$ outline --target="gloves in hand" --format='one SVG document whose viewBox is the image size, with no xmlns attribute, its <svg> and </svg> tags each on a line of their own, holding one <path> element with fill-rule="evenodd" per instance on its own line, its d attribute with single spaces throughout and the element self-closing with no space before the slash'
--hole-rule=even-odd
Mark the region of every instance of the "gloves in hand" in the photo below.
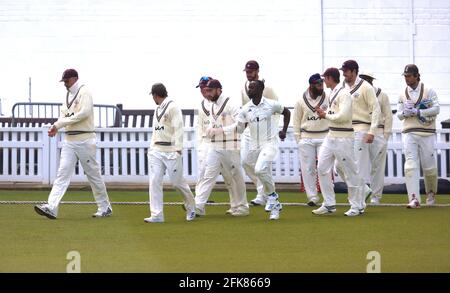
<svg viewBox="0 0 450 293">
<path fill-rule="evenodd" d="M 405 108 L 403 112 L 403 115 L 406 117 L 413 117 L 418 115 L 418 109 L 414 108 Z"/>
<path fill-rule="evenodd" d="M 410 100 L 407 100 L 405 104 L 405 108 L 407 109 L 411 109 L 415 108 L 415 103 Z"/>
</svg>

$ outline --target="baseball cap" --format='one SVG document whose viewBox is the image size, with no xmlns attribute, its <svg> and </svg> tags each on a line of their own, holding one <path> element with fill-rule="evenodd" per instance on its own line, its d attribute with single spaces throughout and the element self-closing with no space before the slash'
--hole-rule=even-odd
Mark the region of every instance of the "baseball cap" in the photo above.
<svg viewBox="0 0 450 293">
<path fill-rule="evenodd" d="M 206 87 L 206 86 L 208 82 L 208 81 L 212 79 L 212 77 L 206 76 L 202 76 L 199 81 L 198 86 L 197 84 L 196 88 L 202 88 Z"/>
<path fill-rule="evenodd" d="M 66 69 L 63 73 L 62 77 L 60 81 L 61 82 L 72 77 L 77 77 L 78 79 L 78 74 L 76 70 L 74 69 Z"/>
<path fill-rule="evenodd" d="M 358 70 L 359 68 L 359 66 L 357 62 L 353 60 L 348 60 L 344 62 L 341 67 L 340 70 Z"/>
<path fill-rule="evenodd" d="M 311 75 L 309 79 L 309 84 L 313 84 L 318 82 L 322 82 L 323 80 L 320 75 L 321 74 L 318 73 Z"/>
<path fill-rule="evenodd" d="M 259 69 L 259 65 L 257 61 L 253 60 L 251 60 L 247 62 L 243 71 L 250 70 L 255 70 Z"/>
<path fill-rule="evenodd" d="M 371 72 L 364 72 L 366 71 L 362 72 L 358 75 L 361 77 L 361 76 L 365 76 L 370 78 L 373 79 L 377 79 L 373 76 L 375 75 Z"/>
<path fill-rule="evenodd" d="M 207 82 L 206 87 L 211 88 L 218 88 L 222 89 L 222 86 L 220 82 L 218 82 L 220 81 L 216 79 L 212 79 Z"/>
<path fill-rule="evenodd" d="M 404 71 L 402 75 L 413 74 L 418 74 L 419 72 L 419 71 L 418 67 L 414 64 L 409 64 L 405 66 Z"/>
</svg>

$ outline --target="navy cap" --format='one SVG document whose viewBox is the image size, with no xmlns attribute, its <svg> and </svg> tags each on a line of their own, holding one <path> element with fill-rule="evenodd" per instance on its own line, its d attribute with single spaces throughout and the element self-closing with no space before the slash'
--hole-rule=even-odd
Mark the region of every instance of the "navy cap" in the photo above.
<svg viewBox="0 0 450 293">
<path fill-rule="evenodd" d="M 211 81 L 210 79 L 206 85 L 206 87 L 211 88 L 218 88 L 222 89 L 222 86 L 220 82 L 218 81 L 220 80 L 215 79 L 211 79 Z"/>
<path fill-rule="evenodd" d="M 247 62 L 243 71 L 250 70 L 255 70 L 259 69 L 259 65 L 257 61 L 253 60 L 251 60 Z"/>
<path fill-rule="evenodd" d="M 341 67 L 340 70 L 358 70 L 359 68 L 359 66 L 357 62 L 353 60 L 348 60 L 344 62 Z"/>
<path fill-rule="evenodd" d="M 74 69 L 66 69 L 63 73 L 62 77 L 60 81 L 61 82 L 65 80 L 73 77 L 77 77 L 78 79 L 78 74 L 76 70 Z"/>
<path fill-rule="evenodd" d="M 419 74 L 419 70 L 417 66 L 414 64 L 409 64 L 405 66 L 404 71 L 402 75 L 417 74 Z"/>
<path fill-rule="evenodd" d="M 313 84 L 315 83 L 322 82 L 323 80 L 320 75 L 321 74 L 318 73 L 311 75 L 309 79 L 309 84 Z"/>
</svg>

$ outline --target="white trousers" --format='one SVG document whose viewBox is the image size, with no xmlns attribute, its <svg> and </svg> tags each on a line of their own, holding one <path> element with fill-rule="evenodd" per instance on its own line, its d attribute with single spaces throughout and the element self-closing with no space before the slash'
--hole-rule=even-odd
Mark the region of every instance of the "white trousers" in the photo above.
<svg viewBox="0 0 450 293">
<path fill-rule="evenodd" d="M 419 179 L 420 181 L 420 168 L 421 166 L 424 174 L 425 188 L 426 193 L 431 191 L 435 193 L 437 192 L 437 164 L 435 150 L 435 141 L 436 137 L 435 135 L 427 136 L 422 136 L 410 133 L 403 134 L 403 140 L 405 155 L 405 162 L 404 166 L 405 172 L 405 178 L 409 201 L 411 201 L 413 197 L 417 198 L 420 203 L 421 201 Z"/>
<path fill-rule="evenodd" d="M 327 136 L 324 141 L 319 151 L 318 167 L 319 183 L 324 200 L 323 205 L 326 206 L 331 207 L 336 205 L 334 186 L 331 178 L 331 174 L 335 160 L 339 163 L 341 169 L 347 179 L 348 193 L 348 200 L 352 209 L 360 210 L 360 209 L 364 208 L 361 203 L 361 199 L 363 196 L 363 180 L 357 171 L 357 167 L 354 159 L 353 140 L 352 138 L 332 138 Z"/>
<path fill-rule="evenodd" d="M 203 209 L 209 197 L 216 182 L 217 177 L 221 171 L 224 178 L 229 179 L 230 189 L 230 203 L 231 209 L 238 209 L 248 210 L 248 207 L 244 177 L 242 169 L 240 165 L 240 154 L 239 150 L 219 150 L 210 148 L 207 152 L 205 170 L 203 176 L 199 178 L 199 182 L 197 186 L 198 193 L 196 193 L 195 202 L 197 208 Z"/>
<path fill-rule="evenodd" d="M 96 138 L 92 138 L 82 141 L 65 141 L 62 147 L 59 168 L 48 199 L 49 208 L 57 215 L 59 205 L 70 183 L 70 180 L 75 168 L 78 159 L 89 181 L 99 211 L 105 212 L 110 205 L 109 199 L 104 181 L 101 176 L 100 167 L 96 159 Z"/>
<path fill-rule="evenodd" d="M 251 138 L 249 132 L 249 128 L 246 128 L 241 138 L 241 163 L 243 167 L 244 165 L 244 158 L 248 157 L 248 154 L 250 150 L 250 142 Z M 264 197 L 264 189 L 263 185 L 254 172 L 247 172 L 247 170 L 244 166 L 244 170 L 247 176 L 249 177 L 256 187 L 257 192 L 257 196 L 256 197 L 262 200 Z"/>
<path fill-rule="evenodd" d="M 381 199 L 383 191 L 384 185 L 385 172 L 387 149 L 387 142 L 384 137 L 384 135 L 376 135 L 373 142 L 369 145 L 370 167 L 370 184 L 372 191 L 372 195 Z"/>
<path fill-rule="evenodd" d="M 203 147 L 205 148 L 201 148 L 197 149 L 197 163 L 198 169 L 197 180 L 195 188 L 195 193 L 196 195 L 200 193 L 199 189 L 198 189 L 200 181 L 204 176 L 205 172 L 207 158 L 208 152 L 209 147 Z M 221 166 L 221 168 L 220 172 L 223 178 L 224 182 L 225 185 L 230 194 L 232 193 L 231 180 L 230 174 L 229 170 L 224 170 L 223 166 Z"/>
<path fill-rule="evenodd" d="M 183 176 L 183 171 L 182 156 L 176 152 L 162 152 L 153 150 L 149 150 L 148 153 L 149 179 L 149 189 L 150 207 L 151 217 L 164 218 L 163 209 L 163 178 L 166 171 L 167 171 L 173 187 L 181 193 L 183 197 L 185 206 L 189 211 L 193 211 L 195 207 L 195 203 L 193 195 L 188 185 Z"/>
<path fill-rule="evenodd" d="M 317 159 L 320 147 L 323 143 L 323 139 L 314 139 L 304 138 L 299 141 L 299 153 L 301 172 L 302 180 L 307 196 L 308 200 L 312 200 L 316 202 L 319 200 L 317 193 Z"/>
<path fill-rule="evenodd" d="M 254 150 L 250 149 L 242 159 L 243 163 L 243 167 L 247 174 L 250 178 L 254 177 L 258 179 L 262 183 L 263 189 L 263 194 L 266 195 L 272 194 L 275 190 L 275 186 L 274 181 L 272 175 L 272 162 L 275 158 L 278 150 L 278 145 L 269 143 L 259 148 Z"/>
</svg>

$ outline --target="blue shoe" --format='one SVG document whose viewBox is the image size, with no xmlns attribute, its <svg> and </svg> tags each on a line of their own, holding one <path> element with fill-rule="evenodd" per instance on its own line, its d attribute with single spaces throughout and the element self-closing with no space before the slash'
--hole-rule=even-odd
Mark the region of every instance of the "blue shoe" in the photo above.
<svg viewBox="0 0 450 293">
<path fill-rule="evenodd" d="M 275 207 L 278 203 L 279 204 L 278 198 L 279 198 L 278 194 L 274 192 L 275 193 L 269 194 L 267 198 L 267 202 L 265 206 L 265 211 L 268 212 L 272 211 Z"/>
</svg>

